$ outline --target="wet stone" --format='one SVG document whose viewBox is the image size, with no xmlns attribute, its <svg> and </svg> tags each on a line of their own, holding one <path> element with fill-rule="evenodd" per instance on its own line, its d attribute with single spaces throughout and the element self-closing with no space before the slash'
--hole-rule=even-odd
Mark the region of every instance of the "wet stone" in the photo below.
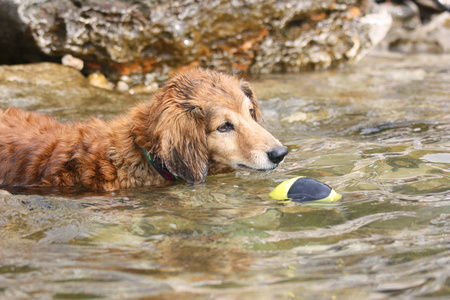
<svg viewBox="0 0 450 300">
<path fill-rule="evenodd" d="M 0 109 L 6 109 L 10 106 L 13 106 L 45 113 L 50 113 L 61 120 L 86 120 L 92 117 L 110 118 L 123 112 L 137 101 L 150 101 L 151 94 L 142 93 L 138 96 L 127 93 L 120 93 L 93 86 L 85 76 L 75 69 L 52 63 L 38 63 L 34 64 L 7 66 L 0 66 Z"/>
</svg>

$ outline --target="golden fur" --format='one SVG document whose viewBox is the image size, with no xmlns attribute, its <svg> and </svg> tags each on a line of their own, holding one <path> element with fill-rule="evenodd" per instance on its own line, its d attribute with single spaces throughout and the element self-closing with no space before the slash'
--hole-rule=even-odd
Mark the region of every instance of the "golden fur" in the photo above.
<svg viewBox="0 0 450 300">
<path fill-rule="evenodd" d="M 248 83 L 231 76 L 204 69 L 196 69 L 175 76 L 156 94 L 152 102 L 138 104 L 122 117 L 107 121 L 96 119 L 86 122 L 60 123 L 52 117 L 12 107 L 0 112 L 0 185 L 77 186 L 89 189 L 108 190 L 162 184 L 166 181 L 157 173 L 144 154 L 143 148 L 154 154 L 160 164 L 164 165 L 170 172 L 193 184 L 203 182 L 207 174 L 216 174 L 238 168 L 269 170 L 277 167 L 287 152 L 280 142 L 264 129 L 260 123 L 261 113 L 254 93 Z M 275 149 L 279 155 L 277 159 L 268 158 L 268 153 Z"/>
</svg>

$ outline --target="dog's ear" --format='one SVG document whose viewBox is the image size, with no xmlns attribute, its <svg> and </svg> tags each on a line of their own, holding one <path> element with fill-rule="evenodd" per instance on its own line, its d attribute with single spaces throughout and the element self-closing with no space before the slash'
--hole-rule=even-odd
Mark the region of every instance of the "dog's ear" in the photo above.
<svg viewBox="0 0 450 300">
<path fill-rule="evenodd" d="M 154 114 L 152 134 L 153 135 L 151 148 L 149 149 L 166 167 L 171 173 L 183 179 L 190 184 L 197 184 L 205 181 L 208 170 L 209 155 L 207 145 L 205 119 L 205 113 L 196 100 L 191 98 L 191 93 L 194 83 L 183 77 L 180 76 L 168 83 L 156 97 L 158 115 Z"/>
<path fill-rule="evenodd" d="M 263 118 L 259 104 L 259 103 L 255 94 L 255 93 L 248 82 L 244 80 L 240 80 L 240 83 L 241 89 L 244 93 L 247 98 L 249 98 L 253 106 L 252 116 L 254 120 L 258 122 L 260 124 L 263 119 Z"/>
</svg>

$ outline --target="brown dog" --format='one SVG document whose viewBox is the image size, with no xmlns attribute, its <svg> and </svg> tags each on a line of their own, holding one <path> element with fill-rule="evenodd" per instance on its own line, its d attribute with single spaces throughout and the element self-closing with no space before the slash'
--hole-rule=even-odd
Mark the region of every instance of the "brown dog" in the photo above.
<svg viewBox="0 0 450 300">
<path fill-rule="evenodd" d="M 191 184 L 203 183 L 207 174 L 223 173 L 234 169 L 271 170 L 281 164 L 288 150 L 260 125 L 261 112 L 254 93 L 247 82 L 227 75 L 204 69 L 196 69 L 174 76 L 155 96 L 154 102 L 137 104 L 125 116 L 105 122 L 96 118 L 89 122 L 61 123 L 48 116 L 13 108 L 0 112 L 0 185 L 77 186 L 92 189 L 111 190 L 141 186 L 162 184 L 166 180 L 182 179 Z"/>
</svg>

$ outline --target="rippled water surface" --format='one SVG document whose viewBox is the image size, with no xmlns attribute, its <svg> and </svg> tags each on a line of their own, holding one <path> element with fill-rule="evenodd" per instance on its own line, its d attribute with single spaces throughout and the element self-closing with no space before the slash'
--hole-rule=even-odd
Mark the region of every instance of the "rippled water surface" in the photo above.
<svg viewBox="0 0 450 300">
<path fill-rule="evenodd" d="M 293 75 L 272 75 L 251 80 L 263 104 L 266 127 L 289 148 L 290 153 L 283 166 L 274 172 L 258 174 L 243 172 L 208 177 L 205 184 L 194 186 L 183 184 L 162 188 L 143 188 L 100 194 L 89 194 L 70 191 L 56 195 L 42 190 L 14 191 L 14 196 L 4 195 L 0 197 L 0 298 L 85 299 L 97 298 L 194 299 L 341 299 L 429 298 L 448 299 L 450 292 L 450 56 L 407 56 L 388 54 L 373 54 L 354 66 L 346 69 Z M 300 174 L 327 183 L 344 197 L 336 204 L 319 204 L 279 203 L 266 195 L 279 183 Z M 57 112 L 64 119 L 64 109 Z"/>
</svg>

